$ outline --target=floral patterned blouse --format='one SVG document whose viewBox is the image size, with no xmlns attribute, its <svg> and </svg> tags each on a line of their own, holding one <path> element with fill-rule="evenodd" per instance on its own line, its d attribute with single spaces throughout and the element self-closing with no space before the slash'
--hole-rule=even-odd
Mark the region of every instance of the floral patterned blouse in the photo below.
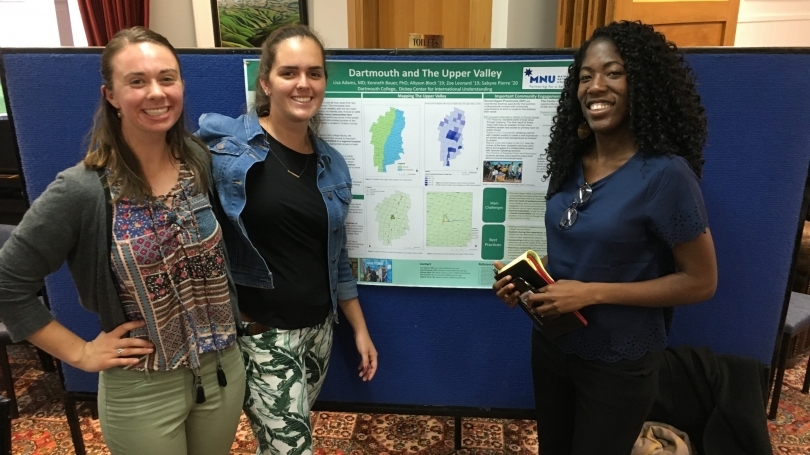
<svg viewBox="0 0 810 455">
<path fill-rule="evenodd" d="M 195 191 L 192 172 L 182 164 L 177 183 L 168 194 L 138 204 L 123 196 L 114 204 L 113 217 L 112 268 L 118 283 L 120 297 L 128 320 L 146 320 L 146 326 L 129 332 L 131 336 L 150 340 L 156 346 L 153 353 L 142 357 L 141 362 L 129 368 L 139 370 L 165 371 L 184 367 L 199 369 L 201 354 L 225 349 L 235 343 L 236 329 L 230 301 L 222 234 L 207 196 Z M 116 197 L 118 187 L 113 183 L 110 188 L 112 197 Z"/>
</svg>

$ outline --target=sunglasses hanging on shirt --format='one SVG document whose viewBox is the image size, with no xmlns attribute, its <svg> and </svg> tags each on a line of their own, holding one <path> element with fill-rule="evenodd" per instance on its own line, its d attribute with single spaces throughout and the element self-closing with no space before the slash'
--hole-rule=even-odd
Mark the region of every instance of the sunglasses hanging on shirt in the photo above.
<svg viewBox="0 0 810 455">
<path fill-rule="evenodd" d="M 565 229 L 571 228 L 576 222 L 578 218 L 578 213 L 577 208 L 585 204 L 591 198 L 593 191 L 590 185 L 586 181 L 578 190 L 573 202 L 570 205 L 565 211 L 559 224 L 560 228 Z"/>
</svg>

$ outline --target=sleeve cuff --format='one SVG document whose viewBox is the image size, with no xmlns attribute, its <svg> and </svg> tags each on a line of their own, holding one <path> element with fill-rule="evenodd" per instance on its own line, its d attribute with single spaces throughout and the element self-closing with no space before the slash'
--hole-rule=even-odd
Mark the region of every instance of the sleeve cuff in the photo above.
<svg viewBox="0 0 810 455">
<path fill-rule="evenodd" d="M 339 301 L 347 300 L 355 298 L 358 296 L 357 285 L 356 279 L 351 281 L 338 283 L 337 290 L 337 297 Z"/>
<path fill-rule="evenodd" d="M 17 343 L 28 338 L 36 332 L 41 329 L 54 320 L 53 316 L 44 305 L 32 305 L 26 308 L 26 315 L 22 318 L 15 320 L 8 320 L 6 326 L 13 342 Z"/>
</svg>

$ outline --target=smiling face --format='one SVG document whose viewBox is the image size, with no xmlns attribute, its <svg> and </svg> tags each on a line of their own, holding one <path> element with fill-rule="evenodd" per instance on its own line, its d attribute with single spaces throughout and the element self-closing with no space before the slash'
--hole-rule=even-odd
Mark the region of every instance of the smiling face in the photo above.
<svg viewBox="0 0 810 455">
<path fill-rule="evenodd" d="M 622 132 L 629 128 L 629 102 L 628 87 L 624 61 L 612 41 L 605 39 L 600 39 L 590 44 L 584 56 L 579 74 L 579 83 L 577 95 L 584 116 L 592 131 L 598 135 L 611 135 Z"/>
<path fill-rule="evenodd" d="M 307 123 L 318 111 L 323 101 L 326 85 L 326 80 L 324 64 L 324 56 L 319 45 L 313 39 L 294 37 L 280 42 L 277 47 L 275 57 L 267 78 L 260 81 L 263 89 L 270 99 L 270 115 L 271 121 L 280 121 L 296 123 Z"/>
<path fill-rule="evenodd" d="M 183 83 L 180 77 L 179 63 L 171 51 L 164 46 L 149 41 L 126 45 L 112 58 L 112 88 L 102 86 L 102 92 L 109 103 L 120 112 L 122 132 L 126 138 L 133 138 L 138 136 L 163 135 L 179 120 L 183 109 Z"/>
</svg>

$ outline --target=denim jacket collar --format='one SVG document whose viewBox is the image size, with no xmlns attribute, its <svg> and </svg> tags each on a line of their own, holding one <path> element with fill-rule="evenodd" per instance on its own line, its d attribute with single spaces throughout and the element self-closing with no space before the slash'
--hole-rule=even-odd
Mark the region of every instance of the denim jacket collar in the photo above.
<svg viewBox="0 0 810 455">
<path fill-rule="evenodd" d="M 264 136 L 264 132 L 259 120 L 257 112 L 255 109 L 251 109 L 246 115 L 242 117 L 245 130 L 245 137 L 247 142 L 250 143 L 254 140 L 259 136 Z"/>
<path fill-rule="evenodd" d="M 247 114 L 242 117 L 245 130 L 245 136 L 247 144 L 253 144 L 256 139 L 261 140 L 266 146 L 266 140 L 264 130 L 259 121 L 258 113 L 256 109 L 251 109 Z M 308 130 L 309 137 L 316 157 L 327 164 L 331 162 L 331 156 L 327 154 L 323 153 L 323 146 L 315 141 L 322 141 L 310 126 Z"/>
</svg>

